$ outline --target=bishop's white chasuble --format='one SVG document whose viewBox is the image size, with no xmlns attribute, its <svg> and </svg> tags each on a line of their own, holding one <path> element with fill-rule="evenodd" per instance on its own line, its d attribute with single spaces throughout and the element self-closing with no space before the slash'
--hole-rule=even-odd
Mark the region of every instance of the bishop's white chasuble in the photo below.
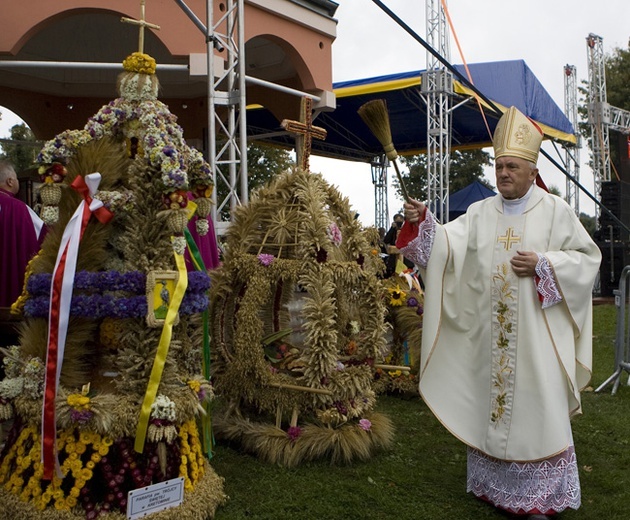
<svg viewBox="0 0 630 520">
<path fill-rule="evenodd" d="M 426 290 L 420 377 L 420 389 L 423 399 L 445 426 L 467 445 L 495 458 L 508 461 L 534 461 L 548 458 L 565 451 L 572 443 L 569 416 L 581 411 L 579 392 L 590 380 L 591 354 L 592 288 L 601 257 L 599 250 L 565 202 L 535 187 L 522 215 L 504 215 L 500 196 L 473 204 L 465 215 L 444 226 L 437 225 L 424 278 Z M 551 267 L 562 302 L 545 309 L 541 307 L 534 277 L 516 277 L 508 261 L 518 251 L 534 251 L 544 256 Z M 420 256 L 416 250 L 422 236 L 402 248 L 404 255 L 413 260 Z"/>
</svg>

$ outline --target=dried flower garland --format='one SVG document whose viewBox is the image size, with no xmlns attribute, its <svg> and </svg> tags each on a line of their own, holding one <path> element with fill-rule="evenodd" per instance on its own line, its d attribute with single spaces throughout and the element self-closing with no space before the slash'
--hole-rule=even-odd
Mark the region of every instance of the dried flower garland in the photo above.
<svg viewBox="0 0 630 520">
<path fill-rule="evenodd" d="M 94 198 L 102 201 L 104 206 L 113 213 L 126 212 L 130 211 L 134 203 L 134 196 L 132 192 L 127 190 L 121 191 L 106 191 L 100 190 L 95 193 Z"/>
<path fill-rule="evenodd" d="M 146 274 L 139 271 L 131 271 L 123 273 L 116 271 L 91 272 L 81 271 L 75 275 L 74 287 L 75 293 L 72 298 L 70 312 L 74 316 L 97 318 L 109 317 L 122 319 L 144 317 L 148 310 L 146 295 Z M 31 317 L 47 317 L 49 310 L 49 293 L 52 276 L 49 272 L 30 276 L 27 283 L 27 289 L 30 295 L 24 304 L 24 315 Z M 189 272 L 187 289 L 179 311 L 183 315 L 200 313 L 207 309 L 209 303 L 207 293 L 210 286 L 209 276 L 204 271 Z M 128 296 L 123 296 L 119 293 L 128 293 Z"/>
</svg>

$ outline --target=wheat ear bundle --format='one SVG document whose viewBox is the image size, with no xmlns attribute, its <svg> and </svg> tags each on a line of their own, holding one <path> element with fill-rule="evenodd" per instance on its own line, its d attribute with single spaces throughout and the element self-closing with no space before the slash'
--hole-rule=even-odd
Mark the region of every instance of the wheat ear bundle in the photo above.
<svg viewBox="0 0 630 520">
<path fill-rule="evenodd" d="M 389 118 L 387 107 L 384 99 L 374 99 L 363 104 L 358 110 L 358 114 L 380 143 L 387 157 L 393 164 L 405 200 L 408 201 L 410 198 L 396 162 L 398 155 L 393 143 Z"/>
</svg>

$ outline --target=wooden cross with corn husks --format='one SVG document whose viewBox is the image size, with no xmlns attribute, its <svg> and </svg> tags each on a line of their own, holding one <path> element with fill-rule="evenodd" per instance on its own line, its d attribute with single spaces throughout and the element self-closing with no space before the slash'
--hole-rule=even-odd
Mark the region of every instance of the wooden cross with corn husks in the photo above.
<svg viewBox="0 0 630 520">
<path fill-rule="evenodd" d="M 312 138 L 323 140 L 327 137 L 327 131 L 323 128 L 312 125 L 312 99 L 309 97 L 303 97 L 301 101 L 300 121 L 295 121 L 286 119 L 281 122 L 281 126 L 287 131 L 296 135 L 296 161 L 299 166 L 306 171 L 309 171 L 309 161 L 311 150 Z"/>
<path fill-rule="evenodd" d="M 146 0 L 140 0 L 141 8 L 141 12 L 140 19 L 138 20 L 126 17 L 121 17 L 121 22 L 139 26 L 139 37 L 138 52 L 144 53 L 144 34 L 145 28 L 149 28 L 159 30 L 161 26 L 147 22 L 145 16 L 145 8 Z"/>
</svg>

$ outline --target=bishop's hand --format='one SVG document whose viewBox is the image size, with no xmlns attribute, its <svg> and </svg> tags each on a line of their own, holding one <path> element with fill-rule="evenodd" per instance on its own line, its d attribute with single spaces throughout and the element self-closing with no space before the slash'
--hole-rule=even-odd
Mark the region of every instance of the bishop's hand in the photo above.
<svg viewBox="0 0 630 520">
<path fill-rule="evenodd" d="M 517 251 L 515 256 L 510 261 L 513 270 L 516 275 L 520 277 L 524 277 L 535 276 L 536 272 L 535 268 L 538 262 L 538 257 L 537 253 L 529 251 Z"/>
<path fill-rule="evenodd" d="M 404 210 L 404 215 L 406 220 L 411 223 L 417 223 L 421 218 L 423 216 L 426 209 L 426 205 L 419 201 L 410 198 L 403 206 Z"/>
</svg>

